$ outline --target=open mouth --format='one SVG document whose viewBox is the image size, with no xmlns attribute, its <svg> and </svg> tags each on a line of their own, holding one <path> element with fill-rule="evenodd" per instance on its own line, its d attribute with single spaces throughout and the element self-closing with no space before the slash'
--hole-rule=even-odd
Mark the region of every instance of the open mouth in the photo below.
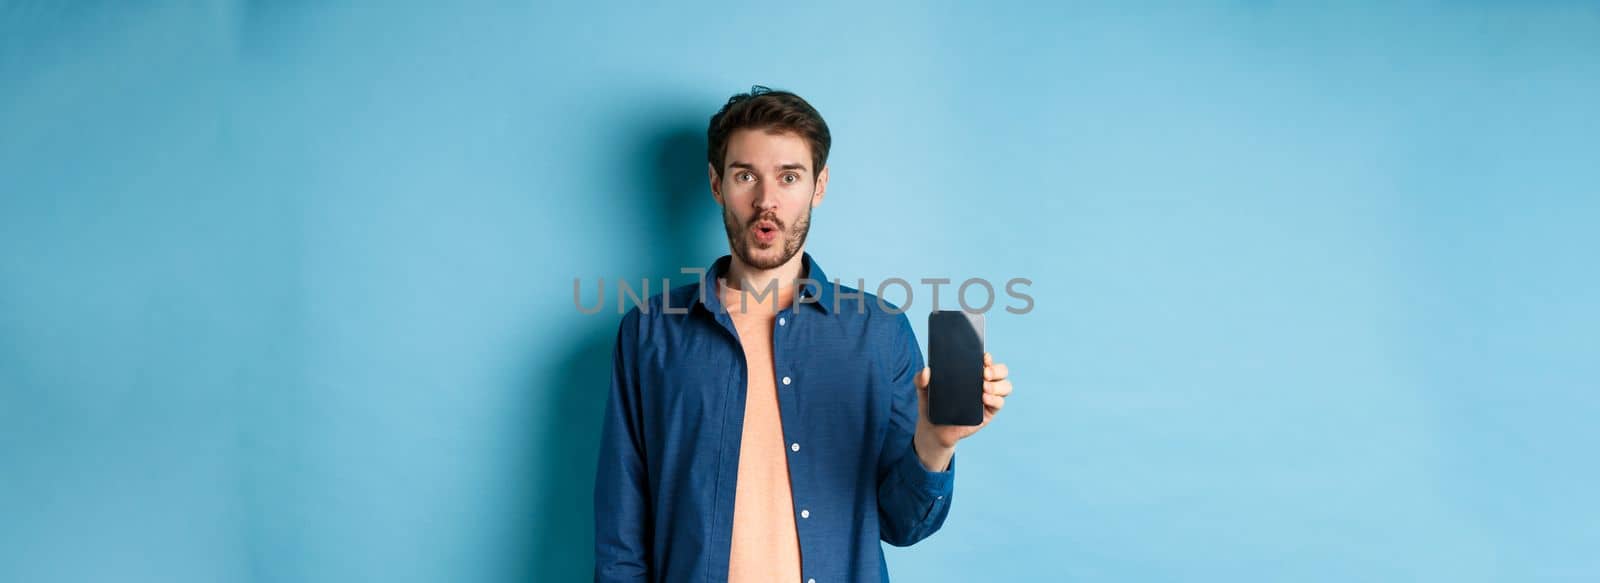
<svg viewBox="0 0 1600 583">
<path fill-rule="evenodd" d="M 765 243 L 769 243 L 775 239 L 779 232 L 779 228 L 775 222 L 763 220 L 752 226 L 752 234 L 758 242 Z"/>
</svg>

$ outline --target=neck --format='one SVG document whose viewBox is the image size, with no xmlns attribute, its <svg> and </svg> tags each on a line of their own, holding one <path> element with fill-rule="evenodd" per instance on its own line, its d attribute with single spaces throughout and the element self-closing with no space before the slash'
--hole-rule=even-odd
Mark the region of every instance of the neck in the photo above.
<svg viewBox="0 0 1600 583">
<path fill-rule="evenodd" d="M 776 297 L 769 296 L 758 301 L 754 295 L 748 299 L 753 304 L 765 304 L 776 300 L 780 308 L 786 306 L 792 301 L 796 280 L 800 278 L 804 265 L 804 251 L 802 247 L 791 259 L 780 265 L 770 269 L 758 269 L 747 264 L 736 254 L 732 254 L 732 260 L 728 270 L 724 275 L 725 285 L 734 290 L 744 291 L 756 294 L 766 294 L 768 289 L 776 289 Z"/>
</svg>

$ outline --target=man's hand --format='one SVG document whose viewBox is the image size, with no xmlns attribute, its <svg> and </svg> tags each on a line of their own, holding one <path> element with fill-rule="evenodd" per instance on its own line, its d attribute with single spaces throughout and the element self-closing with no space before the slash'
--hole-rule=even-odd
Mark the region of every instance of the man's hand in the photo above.
<svg viewBox="0 0 1600 583">
<path fill-rule="evenodd" d="M 915 449 L 925 468 L 931 471 L 943 471 L 947 468 L 957 442 L 974 434 L 989 424 L 1004 405 L 1005 398 L 1013 391 L 1012 383 L 1007 379 L 1008 371 L 1006 365 L 994 361 L 991 354 L 985 352 L 983 394 L 984 410 L 983 421 L 977 426 L 967 426 L 934 425 L 928 421 L 927 392 L 931 369 L 925 367 L 915 378 L 919 404 L 919 419 L 914 441 Z"/>
</svg>

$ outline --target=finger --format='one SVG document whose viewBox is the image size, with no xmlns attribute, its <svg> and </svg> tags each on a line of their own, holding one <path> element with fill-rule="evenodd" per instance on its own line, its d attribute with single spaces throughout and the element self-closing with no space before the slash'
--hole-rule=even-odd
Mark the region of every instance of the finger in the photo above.
<svg viewBox="0 0 1600 583">
<path fill-rule="evenodd" d="M 986 367 L 992 364 L 993 361 L 991 353 L 985 352 L 984 355 L 984 364 Z"/>
<path fill-rule="evenodd" d="M 986 394 L 983 397 L 983 401 L 985 405 L 990 411 L 992 413 L 997 413 L 1004 405 L 1005 399 L 1006 398 L 994 395 Z"/>
<path fill-rule="evenodd" d="M 1007 378 L 1008 373 L 1008 369 L 1006 365 L 1002 363 L 995 363 L 984 368 L 985 380 L 992 381 L 997 381 Z"/>
<path fill-rule="evenodd" d="M 1000 380 L 998 381 L 989 381 L 984 383 L 983 386 L 985 393 L 1002 397 L 1009 396 L 1013 389 L 1010 380 Z"/>
<path fill-rule="evenodd" d="M 915 376 L 914 381 L 915 385 L 918 390 L 925 390 L 929 383 L 929 380 L 931 376 L 931 367 L 925 367 Z"/>
</svg>

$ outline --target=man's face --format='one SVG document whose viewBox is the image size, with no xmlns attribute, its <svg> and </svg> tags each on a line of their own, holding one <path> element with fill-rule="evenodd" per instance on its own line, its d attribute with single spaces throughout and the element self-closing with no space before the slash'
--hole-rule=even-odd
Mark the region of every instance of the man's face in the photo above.
<svg viewBox="0 0 1600 583">
<path fill-rule="evenodd" d="M 731 251 L 746 264 L 757 269 L 772 269 L 786 263 L 803 248 L 809 228 L 811 210 L 824 197 L 827 180 L 827 168 L 813 179 L 812 158 L 808 143 L 798 134 L 787 132 L 775 134 L 760 129 L 743 129 L 729 135 L 722 172 L 711 168 L 710 177 L 713 194 L 723 211 L 723 217 Z"/>
</svg>

